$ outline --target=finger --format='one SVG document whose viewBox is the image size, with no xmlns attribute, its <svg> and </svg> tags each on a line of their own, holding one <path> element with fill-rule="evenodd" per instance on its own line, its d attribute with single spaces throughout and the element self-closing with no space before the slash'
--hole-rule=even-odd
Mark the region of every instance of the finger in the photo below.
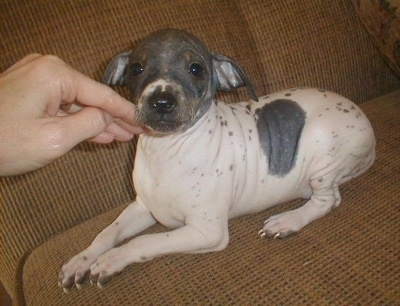
<svg viewBox="0 0 400 306">
<path fill-rule="evenodd" d="M 105 133 L 108 126 L 112 121 L 112 117 L 105 112 L 99 109 L 90 107 L 85 107 L 81 111 L 71 115 L 57 118 L 59 121 L 58 123 L 63 134 L 63 139 L 60 141 L 64 142 L 62 147 L 66 150 L 70 150 L 71 149 L 81 142 L 85 140 L 94 138 L 104 133 L 99 139 L 104 139 L 103 142 L 111 142 L 112 139 L 105 141 L 106 135 L 111 135 L 110 137 L 114 138 L 111 133 Z"/>
<path fill-rule="evenodd" d="M 128 123 L 137 126 L 139 125 L 136 120 L 136 113 L 134 104 L 133 104 L 122 97 L 109 87 L 105 85 L 93 80 L 77 71 L 71 68 L 69 74 L 68 79 L 64 78 L 64 86 L 62 99 L 71 103 L 76 101 L 84 105 L 96 107 L 103 109 L 114 117 L 119 118 Z"/>
<path fill-rule="evenodd" d="M 57 114 L 57 116 L 66 116 L 66 115 L 75 113 L 81 110 L 84 106 L 78 103 L 73 103 L 69 104 L 63 103 L 65 104 L 61 104 Z M 144 132 L 144 131 L 143 127 L 137 125 L 133 125 L 126 122 L 119 118 L 114 118 L 114 122 L 125 130 L 133 134 L 139 134 Z"/>
<path fill-rule="evenodd" d="M 117 118 L 113 120 L 115 121 L 114 122 L 125 130 L 129 132 L 129 133 L 136 134 L 140 134 L 144 132 L 144 128 L 140 126 L 131 125 L 131 124 L 125 122 L 118 118 Z"/>
<path fill-rule="evenodd" d="M 110 133 L 106 132 L 104 132 L 100 134 L 99 135 L 92 138 L 87 139 L 87 141 L 102 144 L 107 144 L 112 142 L 113 140 L 114 142 L 114 135 Z"/>
<path fill-rule="evenodd" d="M 127 131 L 123 128 L 114 122 L 107 126 L 106 131 L 107 132 L 113 135 L 114 135 L 114 139 L 118 141 L 128 141 L 132 139 L 134 135 L 134 134 Z"/>
<path fill-rule="evenodd" d="M 28 64 L 33 61 L 42 56 L 41 54 L 37 53 L 33 53 L 26 56 L 15 63 L 10 67 L 6 70 L 5 69 L 4 74 L 7 73 L 9 73 L 23 66 Z"/>
</svg>

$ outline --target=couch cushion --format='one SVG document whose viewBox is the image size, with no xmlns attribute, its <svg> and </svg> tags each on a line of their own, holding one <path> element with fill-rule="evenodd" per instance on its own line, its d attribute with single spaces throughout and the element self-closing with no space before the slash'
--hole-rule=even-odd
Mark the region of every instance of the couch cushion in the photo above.
<svg viewBox="0 0 400 306">
<path fill-rule="evenodd" d="M 379 57 L 377 50 L 373 48 L 367 33 L 358 18 L 350 1 L 300 1 L 296 0 L 274 1 L 260 1 L 247 0 L 238 2 L 242 9 L 243 15 L 252 31 L 255 46 L 262 65 L 264 74 L 263 83 L 266 92 L 271 92 L 297 86 L 307 86 L 325 88 L 339 93 L 358 103 L 367 101 L 373 98 L 400 88 L 399 80 L 393 75 L 393 86 L 390 91 L 383 91 L 377 81 L 390 82 L 388 78 L 382 74 L 383 62 Z M 368 91 L 359 89 L 368 87 Z M 368 1 L 358 1 L 363 3 Z"/>
<path fill-rule="evenodd" d="M 102 290 L 88 285 L 82 290 L 73 290 L 65 295 L 57 285 L 57 273 L 63 262 L 87 246 L 99 231 L 111 222 L 122 210 L 123 206 L 101 215 L 55 237 L 34 250 L 27 260 L 23 273 L 23 284 L 27 305 L 151 305 L 188 304 L 192 305 L 265 304 L 311 304 L 347 305 L 396 304 L 400 299 L 400 260 L 399 256 L 400 238 L 397 234 L 400 224 L 400 210 L 398 198 L 400 191 L 399 169 L 400 165 L 400 90 L 391 94 L 361 105 L 371 120 L 377 139 L 377 159 L 375 165 L 364 175 L 341 186 L 343 203 L 325 217 L 316 221 L 297 234 L 284 240 L 258 239 L 257 232 L 267 216 L 301 205 L 302 201 L 293 201 L 258 214 L 236 218 L 230 222 L 231 242 L 227 249 L 221 252 L 196 255 L 181 254 L 163 257 L 143 264 L 135 264 L 128 267 Z M 164 227 L 157 225 L 145 232 L 166 231 Z"/>
</svg>

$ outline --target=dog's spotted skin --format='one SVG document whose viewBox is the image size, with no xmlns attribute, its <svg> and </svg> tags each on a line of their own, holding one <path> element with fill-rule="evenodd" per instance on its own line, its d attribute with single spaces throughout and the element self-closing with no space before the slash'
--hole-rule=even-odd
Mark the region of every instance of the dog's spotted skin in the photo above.
<svg viewBox="0 0 400 306">
<path fill-rule="evenodd" d="M 259 236 L 284 237 L 295 232 L 340 204 L 339 184 L 365 172 L 373 164 L 375 156 L 375 139 L 370 123 L 358 106 L 342 96 L 321 89 L 295 88 L 258 98 L 259 102 L 253 101 L 227 104 L 212 99 L 217 88 L 225 90 L 245 85 L 251 86 L 244 74 L 233 61 L 223 56 L 207 53 L 199 41 L 186 32 L 170 30 L 157 33 L 144 41 L 135 53 L 123 53 L 117 57 L 119 65 L 114 61 L 106 74 L 109 84 L 122 84 L 122 67 L 128 66 L 127 75 L 136 74 L 125 81 L 138 105 L 138 116 L 149 131 L 140 136 L 137 148 L 133 178 L 137 195 L 136 200 L 125 209 L 117 219 L 97 236 L 90 246 L 63 266 L 59 276 L 59 282 L 64 291 L 75 285 L 79 288 L 86 278 L 101 286 L 129 264 L 143 262 L 162 255 L 180 252 L 194 253 L 223 250 L 229 242 L 228 220 L 239 215 L 257 212 L 286 201 L 298 198 L 308 199 L 303 206 L 268 218 L 259 232 Z M 158 221 L 173 230 L 168 232 L 139 236 L 118 247 L 119 243 L 139 233 Z M 151 73 L 146 74 L 146 65 L 138 75 L 138 58 L 148 58 Z M 147 55 L 142 46 L 159 47 L 158 53 Z M 199 73 L 198 66 L 192 66 L 193 60 L 204 66 L 204 74 Z M 162 59 L 162 71 L 152 64 Z M 179 50 L 183 56 L 176 56 L 177 48 L 184 43 L 186 47 Z M 185 78 L 185 88 L 179 85 L 179 78 Z M 173 65 L 173 74 L 164 69 Z M 190 76 L 187 67 L 196 74 Z"/>
</svg>

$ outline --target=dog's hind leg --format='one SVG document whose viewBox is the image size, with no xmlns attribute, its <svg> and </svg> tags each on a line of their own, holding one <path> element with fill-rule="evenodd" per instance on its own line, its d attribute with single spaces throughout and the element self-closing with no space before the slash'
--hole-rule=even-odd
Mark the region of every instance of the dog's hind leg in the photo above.
<svg viewBox="0 0 400 306">
<path fill-rule="evenodd" d="M 115 221 L 98 234 L 89 247 L 69 260 L 68 263 L 64 264 L 59 274 L 59 286 L 63 288 L 65 292 L 75 284 L 79 288 L 86 280 L 89 274 L 91 265 L 96 261 L 98 257 L 124 240 L 135 235 L 154 224 L 156 222 L 151 213 L 144 207 L 136 202 L 134 202 L 125 208 Z"/>
<path fill-rule="evenodd" d="M 339 190 L 339 184 L 348 178 L 349 174 L 348 163 L 346 162 L 338 163 L 336 162 L 315 173 L 310 179 L 309 183 L 312 190 L 312 196 L 304 205 L 296 209 L 272 216 L 265 221 L 263 228 L 258 234 L 262 237 L 267 236 L 277 238 L 283 238 L 298 231 L 311 222 L 325 215 L 332 209 L 340 204 L 341 200 L 341 196 Z"/>
</svg>

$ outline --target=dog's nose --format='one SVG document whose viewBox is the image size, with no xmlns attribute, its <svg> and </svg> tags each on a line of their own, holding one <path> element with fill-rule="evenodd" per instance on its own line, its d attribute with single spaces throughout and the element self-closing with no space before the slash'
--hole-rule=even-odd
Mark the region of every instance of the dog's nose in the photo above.
<svg viewBox="0 0 400 306">
<path fill-rule="evenodd" d="M 159 113 L 170 113 L 175 108 L 176 104 L 176 100 L 174 96 L 171 93 L 167 92 L 162 92 L 152 96 L 148 101 L 150 107 L 152 111 Z"/>
</svg>

